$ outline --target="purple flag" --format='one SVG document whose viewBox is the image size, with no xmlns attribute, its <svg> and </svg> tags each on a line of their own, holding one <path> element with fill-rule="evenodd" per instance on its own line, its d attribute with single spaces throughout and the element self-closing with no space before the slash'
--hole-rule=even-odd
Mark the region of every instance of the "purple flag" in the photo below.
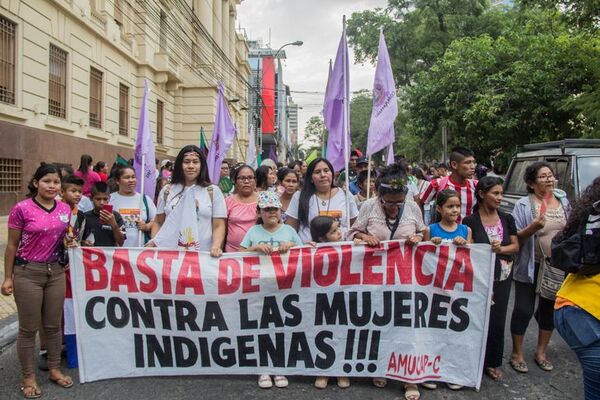
<svg viewBox="0 0 600 400">
<path fill-rule="evenodd" d="M 153 200 L 155 193 L 157 175 L 155 161 L 155 149 L 150 124 L 150 119 L 148 109 L 148 98 L 149 90 L 147 80 L 145 80 L 144 87 L 144 94 L 141 107 L 136 144 L 134 159 L 134 169 L 137 177 L 136 188 L 137 192 L 148 195 Z"/>
<path fill-rule="evenodd" d="M 232 145 L 236 134 L 236 129 L 228 109 L 224 94 L 224 89 L 222 83 L 218 81 L 218 90 L 217 107 L 214 128 L 210 147 L 207 158 L 209 177 L 212 183 L 218 184 L 220 177 L 220 171 L 221 165 L 228 151 Z"/>
<path fill-rule="evenodd" d="M 378 54 L 378 58 L 373 89 L 373 105 L 368 135 L 366 155 L 372 155 L 389 146 L 394 142 L 395 137 L 394 126 L 394 122 L 398 114 L 398 110 L 395 84 L 388 52 L 383 33 L 381 29 L 380 34 Z"/>
<path fill-rule="evenodd" d="M 348 131 L 344 133 L 344 107 L 349 105 L 343 103 L 345 98 L 349 103 L 349 82 L 348 51 L 345 31 L 344 29 L 338 48 L 333 69 L 330 73 L 326 90 L 323 112 L 325 125 L 328 131 L 328 137 L 326 150 L 327 158 L 337 172 L 345 167 L 344 147 L 344 135 L 347 135 L 348 141 L 346 150 L 348 160 L 351 146 L 349 122 L 349 106 L 346 115 L 348 119 L 347 127 Z"/>
</svg>

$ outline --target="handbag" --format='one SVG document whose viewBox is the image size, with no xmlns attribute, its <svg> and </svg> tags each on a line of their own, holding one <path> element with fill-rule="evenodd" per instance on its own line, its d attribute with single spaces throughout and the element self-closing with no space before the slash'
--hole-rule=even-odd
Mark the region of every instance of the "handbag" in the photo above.
<svg viewBox="0 0 600 400">
<path fill-rule="evenodd" d="M 540 266 L 538 272 L 536 286 L 536 293 L 542 298 L 554 301 L 557 293 L 563 282 L 566 274 L 561 270 L 552 265 L 550 259 L 546 255 L 542 247 L 536 233 L 535 239 L 538 244 L 537 247 L 541 252 Z M 532 196 L 529 197 L 532 205 L 532 217 L 535 218 L 535 209 Z"/>
<path fill-rule="evenodd" d="M 536 289 L 536 293 L 542 298 L 554 301 L 557 293 L 561 286 L 565 278 L 565 273 L 560 269 L 552 265 L 549 258 L 544 253 L 543 249 L 539 246 L 542 252 L 542 256 L 538 273 Z"/>
<path fill-rule="evenodd" d="M 561 237 L 558 235 L 553 238 L 551 246 L 551 258 L 553 263 L 564 272 L 585 275 L 594 275 L 600 273 L 600 215 L 595 213 L 587 215 L 580 223 L 576 231 L 569 236 Z"/>
</svg>

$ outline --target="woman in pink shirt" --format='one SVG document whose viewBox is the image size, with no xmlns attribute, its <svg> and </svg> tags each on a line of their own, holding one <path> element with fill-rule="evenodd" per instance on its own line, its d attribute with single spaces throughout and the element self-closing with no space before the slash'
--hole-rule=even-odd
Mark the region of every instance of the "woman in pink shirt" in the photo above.
<svg viewBox="0 0 600 400">
<path fill-rule="evenodd" d="M 62 344 L 61 321 L 66 287 L 64 268 L 58 263 L 63 247 L 63 240 L 67 240 L 66 245 L 74 245 L 74 239 L 66 237 L 71 211 L 68 204 L 55 200 L 61 186 L 60 169 L 53 164 L 42 164 L 35 173 L 29 187 L 31 197 L 18 203 L 11 209 L 8 221 L 8 239 L 4 258 L 5 268 L 5 278 L 1 288 L 2 295 L 14 295 L 18 313 L 19 329 L 17 340 L 17 352 L 22 370 L 21 390 L 25 398 L 38 398 L 42 395 L 36 381 L 34 361 L 35 338 L 41 322 L 45 334 L 48 359 L 49 379 L 54 383 L 66 389 L 73 385 L 72 379 L 60 371 L 61 348 Z"/>
<path fill-rule="evenodd" d="M 97 182 L 101 182 L 101 178 L 97 172 L 93 171 L 92 166 L 93 160 L 91 156 L 87 154 L 83 154 L 80 161 L 80 165 L 78 169 L 74 174 L 84 180 L 83 193 L 85 196 L 90 197 L 91 191 L 92 186 Z"/>
<path fill-rule="evenodd" d="M 234 170 L 232 177 L 235 188 L 234 193 L 225 199 L 227 211 L 227 232 L 225 252 L 235 252 L 239 251 L 240 244 L 248 230 L 257 223 L 257 203 L 256 182 L 254 170 L 248 165 L 243 165 Z"/>
</svg>

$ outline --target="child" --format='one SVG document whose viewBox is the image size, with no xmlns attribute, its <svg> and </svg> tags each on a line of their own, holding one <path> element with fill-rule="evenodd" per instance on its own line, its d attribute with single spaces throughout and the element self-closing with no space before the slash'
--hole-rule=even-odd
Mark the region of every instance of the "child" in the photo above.
<svg viewBox="0 0 600 400">
<path fill-rule="evenodd" d="M 456 245 L 464 245 L 472 242 L 472 232 L 470 228 L 465 225 L 457 223 L 461 210 L 461 204 L 459 196 L 456 191 L 449 189 L 445 189 L 438 193 L 436 199 L 435 207 L 437 218 L 440 222 L 434 223 L 427 227 L 424 233 L 424 241 L 431 241 L 435 244 L 440 244 L 443 242 L 451 242 Z M 433 390 L 437 389 L 437 383 L 433 382 L 424 382 L 421 386 Z M 463 387 L 459 385 L 447 383 L 448 387 L 453 390 L 458 390 Z"/>
<path fill-rule="evenodd" d="M 108 185 L 103 182 L 97 182 L 92 185 L 91 194 L 91 198 L 94 207 L 93 210 L 84 214 L 86 226 L 84 230 L 82 245 L 86 246 L 109 247 L 123 246 L 125 236 L 121 230 L 124 221 L 118 212 L 112 210 L 112 206 L 108 205 L 110 195 Z"/>
<path fill-rule="evenodd" d="M 316 216 L 310 223 L 310 230 L 313 243 L 334 242 L 342 241 L 342 233 L 339 222 L 329 216 Z M 329 377 L 325 376 L 318 376 L 315 381 L 314 386 L 319 389 L 323 389 L 327 387 Z M 350 387 L 350 382 L 348 377 L 337 377 L 337 386 L 343 389 Z"/>
<path fill-rule="evenodd" d="M 258 193 L 257 206 L 259 214 L 259 218 L 256 225 L 250 228 L 244 237 L 240 245 L 240 251 L 257 251 L 266 254 L 271 254 L 274 250 L 285 254 L 291 247 L 298 246 L 302 246 L 302 242 L 296 231 L 291 227 L 281 223 L 281 209 L 282 205 L 277 193 L 270 191 L 263 191 Z M 260 388 L 271 388 L 273 385 L 270 375 L 264 374 L 259 376 L 258 384 Z M 283 388 L 288 386 L 288 379 L 284 376 L 274 376 L 274 382 L 276 387 Z"/>
<path fill-rule="evenodd" d="M 465 225 L 457 223 L 461 209 L 460 197 L 456 191 L 449 189 L 445 189 L 438 193 L 435 206 L 437 215 L 440 222 L 434 223 L 427 227 L 424 234 L 424 241 L 431 241 L 435 244 L 439 244 L 443 241 L 451 241 L 456 245 L 463 245 L 471 242 L 471 229 Z"/>
</svg>

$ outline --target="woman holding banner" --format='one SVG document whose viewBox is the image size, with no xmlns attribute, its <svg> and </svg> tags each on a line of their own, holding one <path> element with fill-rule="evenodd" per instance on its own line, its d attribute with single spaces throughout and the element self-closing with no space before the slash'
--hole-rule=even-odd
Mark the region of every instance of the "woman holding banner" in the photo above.
<svg viewBox="0 0 600 400">
<path fill-rule="evenodd" d="M 226 252 L 235 252 L 239 251 L 240 244 L 249 229 L 256 224 L 257 218 L 257 197 L 255 173 L 251 166 L 244 164 L 234 169 L 232 179 L 235 186 L 234 193 L 225 199 L 227 211 L 227 237 L 225 249 Z"/>
<path fill-rule="evenodd" d="M 344 238 L 348 229 L 346 211 L 346 202 L 349 202 L 350 217 L 350 226 L 354 221 L 359 213 L 352 195 L 340 188 L 334 186 L 334 171 L 330 162 L 324 158 L 317 158 L 310 163 L 306 173 L 304 186 L 301 191 L 294 194 L 286 213 L 288 217 L 286 223 L 298 231 L 300 237 L 305 244 L 311 241 L 310 226 L 310 221 L 317 216 L 328 215 L 339 221 Z"/>
<path fill-rule="evenodd" d="M 190 211 L 196 215 L 198 228 L 198 250 L 203 251 L 209 251 L 214 258 L 221 255 L 225 237 L 227 212 L 224 196 L 218 186 L 212 185 L 209 178 L 207 162 L 199 147 L 192 145 L 186 145 L 179 153 L 175 161 L 171 180 L 171 184 L 165 186 L 158 195 L 157 214 L 152 229 L 152 237 L 154 238 L 179 202 L 188 191 L 192 191 L 197 209 Z M 147 245 L 153 247 L 157 245 L 152 239 Z"/>
<path fill-rule="evenodd" d="M 392 165 L 383 169 L 376 181 L 378 195 L 364 202 L 358 216 L 349 233 L 349 238 L 362 240 L 369 246 L 378 246 L 381 241 L 388 240 L 403 239 L 412 244 L 416 244 L 422 240 L 425 227 L 419 206 L 413 201 L 406 201 L 408 190 L 408 180 L 404 169 L 398 165 Z M 405 398 L 409 400 L 417 400 L 421 395 L 416 384 L 405 383 Z M 386 378 L 373 378 L 373 385 L 382 388 L 386 386 L 387 382 Z"/>
<path fill-rule="evenodd" d="M 499 211 L 499 208 L 503 193 L 503 181 L 500 177 L 485 176 L 477 183 L 476 192 L 477 203 L 474 208 L 474 213 L 463 220 L 464 224 L 471 228 L 474 243 L 481 243 L 490 244 L 493 252 L 496 253 L 493 289 L 493 301 L 490 312 L 486 350 L 484 365 L 484 371 L 492 380 L 501 380 L 503 376 L 501 369 L 503 359 L 505 323 L 511 287 L 511 274 L 514 255 L 519 251 L 516 225 L 512 215 Z"/>
<path fill-rule="evenodd" d="M 521 199 L 516 203 L 513 213 L 517 229 L 520 248 L 514 267 L 513 278 L 515 282 L 515 299 L 511 322 L 511 330 L 513 345 L 510 365 L 516 372 L 527 373 L 528 369 L 523 352 L 524 335 L 535 308 L 536 298 L 539 300 L 535 316 L 539 326 L 538 340 L 534 358 L 539 368 L 545 371 L 552 371 L 555 366 L 546 358 L 546 350 L 554 328 L 553 313 L 555 292 L 541 291 L 542 287 L 560 286 L 560 281 L 565 278 L 563 273 L 551 274 L 554 269 L 545 259 L 550 256 L 550 246 L 552 238 L 565 227 L 570 210 L 570 206 L 564 191 L 555 189 L 556 178 L 550 164 L 540 161 L 530 165 L 525 169 L 524 178 L 529 195 Z"/>
<path fill-rule="evenodd" d="M 146 195 L 142 198 L 141 194 L 136 192 L 136 177 L 134 168 L 130 166 L 122 166 L 115 171 L 115 177 L 117 181 L 118 191 L 111 194 L 109 202 L 122 217 L 124 222 L 123 228 L 126 234 L 126 238 L 123 247 L 140 247 L 140 235 L 143 235 L 141 245 L 145 244 L 149 238 L 150 233 L 156 213 L 156 208 L 151 198 Z"/>
</svg>

